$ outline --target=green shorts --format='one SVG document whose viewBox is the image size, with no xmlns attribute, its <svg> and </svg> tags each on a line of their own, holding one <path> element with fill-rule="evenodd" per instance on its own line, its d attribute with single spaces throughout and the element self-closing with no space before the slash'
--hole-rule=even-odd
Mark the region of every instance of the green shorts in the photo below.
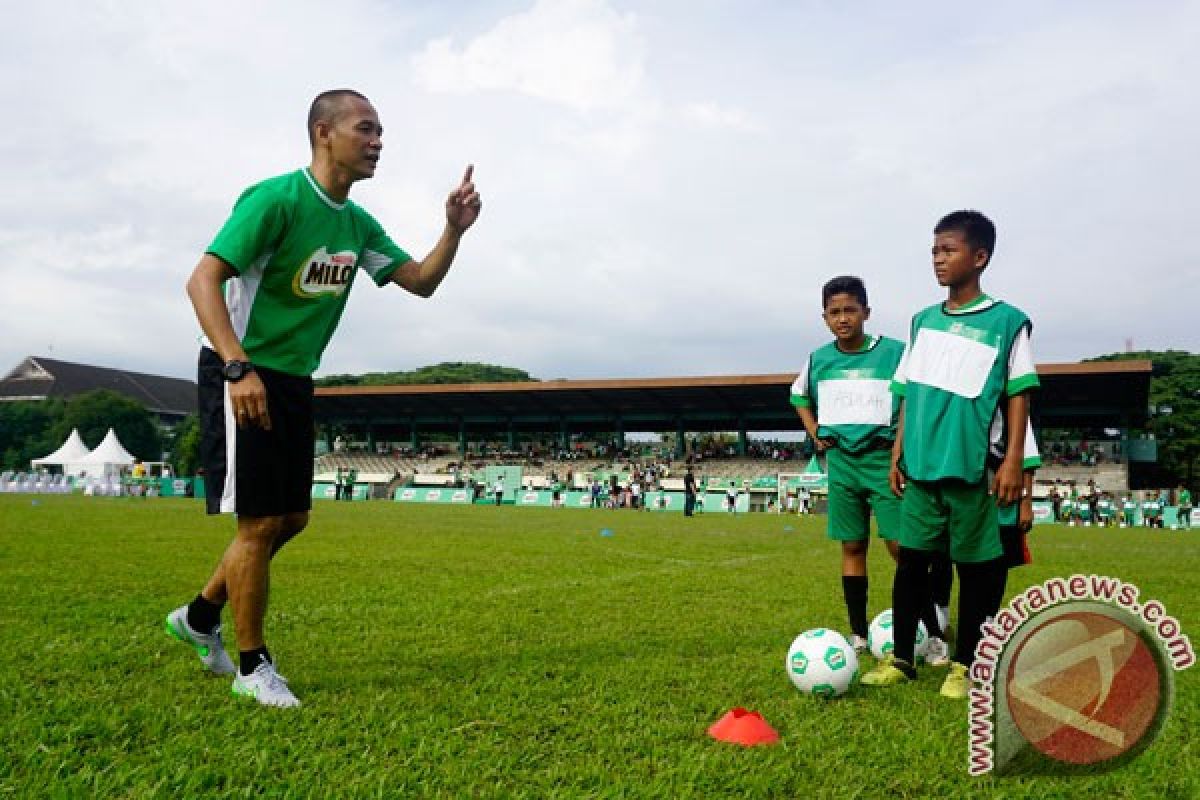
<svg viewBox="0 0 1200 800">
<path fill-rule="evenodd" d="M 827 451 L 828 487 L 828 536 L 836 541 L 863 541 L 870 537 L 870 514 L 874 512 L 880 537 L 886 540 L 898 539 L 902 525 L 900 502 L 891 492 L 888 478 L 891 462 L 891 450 L 876 449 L 854 454 L 845 453 L 836 447 Z"/>
<path fill-rule="evenodd" d="M 947 553 L 954 562 L 977 563 L 999 558 L 1003 552 L 1000 537 L 996 502 L 986 483 L 972 484 L 951 480 L 925 482 L 907 480 L 902 503 L 903 527 L 899 541 L 901 546 L 913 549 Z"/>
</svg>

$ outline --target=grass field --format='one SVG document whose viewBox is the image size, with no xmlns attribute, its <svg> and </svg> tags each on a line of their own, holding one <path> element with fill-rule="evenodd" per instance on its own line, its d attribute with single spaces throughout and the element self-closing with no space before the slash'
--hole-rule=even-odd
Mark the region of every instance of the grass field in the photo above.
<svg viewBox="0 0 1200 800">
<path fill-rule="evenodd" d="M 228 680 L 205 677 L 192 653 L 162 632 L 164 613 L 193 596 L 231 535 L 230 518 L 206 518 L 195 500 L 1 496 L 0 503 L 0 797 L 563 797 L 646 798 L 1200 797 L 1200 668 L 1176 674 L 1176 704 L 1159 740 L 1140 758 L 1109 774 L 970 778 L 966 772 L 966 706 L 937 696 L 942 671 L 925 668 L 917 685 L 873 691 L 860 687 L 833 703 L 800 696 L 785 677 L 784 656 L 794 634 L 817 625 L 845 628 L 835 547 L 822 536 L 823 520 L 763 515 L 697 517 L 606 511 L 318 503 L 311 527 L 276 558 L 267 636 L 277 663 L 305 705 L 299 710 L 262 709 L 230 696 Z M 1119 576 L 1160 601 L 1200 643 L 1200 533 L 1051 528 L 1034 533 L 1035 564 L 1014 574 L 1009 594 L 1046 578 L 1083 571 Z M 760 711 L 783 735 L 780 745 L 747 749 L 711 741 L 705 727 L 738 704 Z M 871 615 L 888 606 L 892 569 L 882 548 L 872 548 Z"/>
</svg>

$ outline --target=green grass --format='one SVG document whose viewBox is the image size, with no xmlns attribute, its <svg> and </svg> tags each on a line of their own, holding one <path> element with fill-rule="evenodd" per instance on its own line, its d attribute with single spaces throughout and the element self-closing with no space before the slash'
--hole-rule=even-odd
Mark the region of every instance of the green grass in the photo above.
<svg viewBox="0 0 1200 800">
<path fill-rule="evenodd" d="M 918 685 L 872 691 L 859 687 L 833 703 L 801 696 L 786 679 L 783 656 L 794 634 L 814 626 L 844 627 L 837 552 L 821 531 L 822 520 L 761 515 L 684 518 L 650 513 L 318 503 L 310 527 L 275 562 L 267 641 L 304 706 L 296 711 L 262 709 L 230 696 L 228 680 L 205 677 L 192 653 L 162 632 L 163 615 L 195 594 L 230 537 L 230 518 L 206 518 L 194 500 L 3 496 L 0 507 L 0 797 L 602 797 L 607 798 L 854 797 L 1199 797 L 1200 669 L 1177 674 L 1175 707 L 1159 740 L 1140 758 L 1109 774 L 970 778 L 966 773 L 966 706 L 939 698 L 940 670 L 924 669 Z M 1087 571 L 1119 576 L 1160 601 L 1200 643 L 1200 534 L 1056 528 L 1035 532 L 1035 564 L 1014 574 L 1010 594 L 1049 577 Z M 711 741 L 705 727 L 738 704 L 760 711 L 783 735 L 778 746 L 746 749 Z M 871 614 L 888 606 L 892 571 L 882 547 L 872 549 Z"/>
</svg>

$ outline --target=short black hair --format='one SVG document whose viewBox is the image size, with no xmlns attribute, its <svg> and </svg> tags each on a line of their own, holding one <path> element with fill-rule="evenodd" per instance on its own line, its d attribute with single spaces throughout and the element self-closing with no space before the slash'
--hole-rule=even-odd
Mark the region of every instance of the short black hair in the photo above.
<svg viewBox="0 0 1200 800">
<path fill-rule="evenodd" d="M 868 305 L 868 298 L 864 282 L 858 276 L 837 276 L 828 281 L 822 288 L 822 308 L 827 307 L 833 295 L 845 293 L 853 296 L 865 309 Z"/>
<path fill-rule="evenodd" d="M 994 251 L 996 239 L 996 230 L 993 222 L 980 212 L 973 210 L 959 210 L 946 215 L 937 224 L 934 229 L 935 235 L 947 232 L 959 232 L 973 252 L 980 249 L 987 251 L 988 259 L 985 265 L 989 263 Z"/>
<path fill-rule="evenodd" d="M 307 127 L 310 143 L 315 145 L 315 124 L 320 121 L 334 121 L 341 111 L 348 97 L 356 97 L 362 100 L 369 102 L 368 98 L 354 90 L 344 88 L 324 91 L 315 97 L 310 107 L 307 120 Z"/>
</svg>

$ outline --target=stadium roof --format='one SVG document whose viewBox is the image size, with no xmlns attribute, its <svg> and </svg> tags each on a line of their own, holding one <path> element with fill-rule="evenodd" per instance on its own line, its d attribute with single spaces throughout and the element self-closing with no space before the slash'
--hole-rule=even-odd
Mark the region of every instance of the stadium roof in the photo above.
<svg viewBox="0 0 1200 800">
<path fill-rule="evenodd" d="M 41 357 L 28 357 L 0 380 L 0 401 L 41 400 L 51 397 L 67 398 L 95 389 L 107 389 L 129 397 L 142 405 L 149 411 L 166 419 L 179 419 L 197 409 L 196 385 L 192 381 L 121 370 L 87 365 Z"/>
<path fill-rule="evenodd" d="M 794 373 L 754 375 L 592 380 L 558 380 L 517 383 L 501 383 L 323 387 L 316 390 L 317 423 L 400 432 L 416 427 L 426 432 L 457 432 L 462 423 L 469 433 L 508 430 L 583 433 L 609 431 L 674 431 L 681 425 L 688 431 L 746 430 L 753 431 L 802 430 L 788 397 Z M 1124 427 L 1141 425 L 1147 416 L 1152 365 L 1149 360 L 1038 365 L 1042 386 L 1033 403 L 1037 425 L 1051 427 Z"/>
</svg>

